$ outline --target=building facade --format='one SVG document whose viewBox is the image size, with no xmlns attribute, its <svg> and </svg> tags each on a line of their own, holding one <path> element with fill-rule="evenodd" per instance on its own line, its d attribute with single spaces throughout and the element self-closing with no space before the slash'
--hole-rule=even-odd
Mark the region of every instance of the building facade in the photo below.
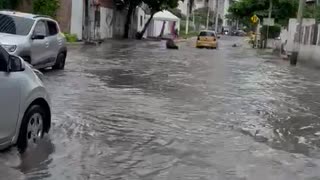
<svg viewBox="0 0 320 180">
<path fill-rule="evenodd" d="M 212 11 L 216 12 L 217 6 L 218 8 L 218 15 L 222 20 L 222 26 L 229 26 L 228 19 L 224 17 L 228 14 L 228 10 L 230 6 L 230 0 L 195 0 L 195 4 L 193 8 L 193 9 L 197 9 L 205 7 L 209 7 Z M 182 14 L 186 15 L 187 13 L 187 9 L 189 0 L 185 0 L 184 2 L 180 2 L 178 8 L 181 10 Z M 217 5 L 218 2 L 218 7 Z"/>
<path fill-rule="evenodd" d="M 126 19 L 127 11 L 126 9 L 118 9 L 114 0 L 60 0 L 60 7 L 57 12 L 56 20 L 58 21 L 60 25 L 61 31 L 67 33 L 76 34 L 79 40 L 100 40 L 117 37 L 122 37 L 124 33 L 124 27 Z M 147 20 L 146 9 L 145 4 L 136 9 L 134 14 L 132 17 L 131 22 L 130 36 L 134 38 L 136 31 L 141 31 L 144 25 Z M 17 9 L 20 11 L 32 13 L 32 2 L 28 0 L 23 0 Z"/>
</svg>

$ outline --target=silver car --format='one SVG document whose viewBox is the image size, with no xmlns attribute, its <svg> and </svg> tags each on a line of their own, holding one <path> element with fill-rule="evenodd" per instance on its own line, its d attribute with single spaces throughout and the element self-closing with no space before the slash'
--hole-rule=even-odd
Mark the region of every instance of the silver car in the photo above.
<svg viewBox="0 0 320 180">
<path fill-rule="evenodd" d="M 19 57 L 14 55 L 10 55 L 5 49 L 0 46 L 0 122 L 0 150 L 8 147 L 12 145 L 16 145 L 22 154 L 29 146 L 36 146 L 45 133 L 49 132 L 51 123 L 51 113 L 49 96 L 42 82 L 36 73 L 40 71 L 31 68 L 29 64 Z"/>
<path fill-rule="evenodd" d="M 30 14 L 11 11 L 0 11 L 0 45 L 6 49 L 10 54 L 19 56 L 32 65 L 38 69 L 52 67 L 55 69 L 64 69 L 66 59 L 67 55 L 66 40 L 64 36 L 60 31 L 58 23 L 54 20 L 48 17 Z"/>
</svg>

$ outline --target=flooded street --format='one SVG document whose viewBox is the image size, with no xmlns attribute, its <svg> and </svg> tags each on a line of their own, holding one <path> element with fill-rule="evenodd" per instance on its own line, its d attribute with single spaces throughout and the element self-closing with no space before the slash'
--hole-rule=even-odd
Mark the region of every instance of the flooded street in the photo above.
<svg viewBox="0 0 320 180">
<path fill-rule="evenodd" d="M 206 180 L 320 180 L 320 85 L 319 70 L 301 67 L 291 67 L 288 62 L 279 59 L 268 53 L 256 51 L 245 46 L 231 47 L 235 43 L 244 43 L 243 39 L 235 37 L 221 37 L 219 50 L 196 49 L 192 42 L 181 42 L 179 51 L 167 50 L 164 42 L 140 41 L 110 41 L 100 46 L 76 46 L 70 48 L 65 71 L 48 71 L 44 73 L 44 81 L 52 98 L 53 119 L 51 132 L 37 149 L 20 157 L 15 148 L 0 153 L 0 179 L 93 180 Z"/>
</svg>

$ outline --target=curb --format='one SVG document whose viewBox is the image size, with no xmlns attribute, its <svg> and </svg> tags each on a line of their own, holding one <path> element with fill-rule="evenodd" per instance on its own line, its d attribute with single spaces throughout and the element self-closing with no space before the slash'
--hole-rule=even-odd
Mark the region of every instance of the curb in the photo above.
<svg viewBox="0 0 320 180">
<path fill-rule="evenodd" d="M 86 43 L 82 42 L 74 42 L 70 43 L 72 42 L 67 42 L 66 45 L 69 46 L 79 45 L 83 45 Z"/>
</svg>

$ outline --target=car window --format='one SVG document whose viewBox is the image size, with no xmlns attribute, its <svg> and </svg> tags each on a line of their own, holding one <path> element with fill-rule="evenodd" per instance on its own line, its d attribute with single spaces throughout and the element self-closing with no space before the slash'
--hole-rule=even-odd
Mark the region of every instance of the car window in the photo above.
<svg viewBox="0 0 320 180">
<path fill-rule="evenodd" d="M 34 34 L 37 34 L 47 36 L 47 30 L 46 23 L 43 21 L 38 21 L 36 25 L 34 30 Z"/>
<path fill-rule="evenodd" d="M 208 32 L 202 31 L 204 32 L 200 32 L 199 36 L 210 36 L 215 37 L 215 36 L 214 32 Z"/>
<path fill-rule="evenodd" d="M 52 36 L 58 34 L 58 28 L 56 23 L 52 21 L 47 21 L 48 30 L 49 34 L 47 35 Z"/>
<path fill-rule="evenodd" d="M 26 18 L 16 16 L 12 16 L 1 14 L 0 15 L 0 33 L 4 33 L 17 35 L 21 35 L 25 36 L 28 35 L 34 23 L 34 20 Z"/>
</svg>

